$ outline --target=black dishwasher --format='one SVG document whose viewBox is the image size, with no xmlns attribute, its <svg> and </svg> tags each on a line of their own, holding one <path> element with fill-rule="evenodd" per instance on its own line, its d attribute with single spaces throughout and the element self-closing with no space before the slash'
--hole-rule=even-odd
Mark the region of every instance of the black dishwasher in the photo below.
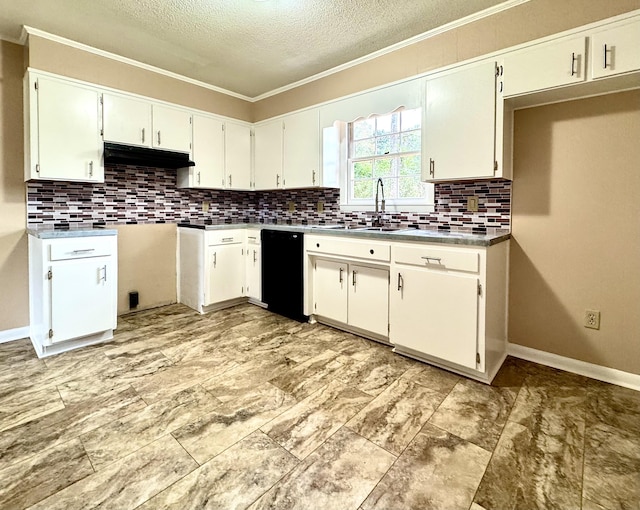
<svg viewBox="0 0 640 510">
<path fill-rule="evenodd" d="M 262 229 L 261 234 L 262 256 L 262 301 L 267 304 L 267 309 L 274 312 L 298 321 L 307 321 L 308 317 L 303 314 L 303 294 L 304 290 L 303 277 L 303 264 L 304 242 L 303 233 L 280 230 Z"/>
</svg>

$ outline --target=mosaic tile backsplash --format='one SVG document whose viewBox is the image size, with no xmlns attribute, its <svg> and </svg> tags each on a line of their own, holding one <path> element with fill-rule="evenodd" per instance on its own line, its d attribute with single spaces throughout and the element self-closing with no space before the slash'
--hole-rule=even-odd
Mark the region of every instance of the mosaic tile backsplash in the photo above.
<svg viewBox="0 0 640 510">
<path fill-rule="evenodd" d="M 298 190 L 242 192 L 234 191 L 177 189 L 175 170 L 129 166 L 106 166 L 105 171 L 105 182 L 100 184 L 37 181 L 27 182 L 28 227 L 33 228 L 44 226 L 64 227 L 81 224 L 192 223 L 220 224 L 244 222 L 277 224 L 366 224 L 371 222 L 374 212 L 345 212 L 340 210 L 338 189 L 331 188 Z M 393 226 L 416 226 L 423 228 L 495 233 L 510 230 L 511 181 L 496 180 L 437 184 L 435 188 L 436 210 L 431 213 L 385 213 L 382 220 Z M 475 195 L 479 198 L 478 212 L 466 212 L 467 197 Z M 210 205 L 209 210 L 203 213 L 202 204 L 206 200 Z M 318 202 L 323 202 L 324 211 L 320 214 L 317 209 Z M 295 212 L 289 212 L 289 202 L 295 203 Z"/>
</svg>

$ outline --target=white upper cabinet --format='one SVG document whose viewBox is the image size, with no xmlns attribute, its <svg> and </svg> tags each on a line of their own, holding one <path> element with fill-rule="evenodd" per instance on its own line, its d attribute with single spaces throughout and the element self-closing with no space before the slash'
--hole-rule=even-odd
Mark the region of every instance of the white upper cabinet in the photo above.
<svg viewBox="0 0 640 510">
<path fill-rule="evenodd" d="M 594 33 L 591 39 L 591 49 L 590 53 L 592 62 L 591 69 L 591 77 L 595 79 L 628 72 L 640 70 L 640 21 L 632 22 Z"/>
<path fill-rule="evenodd" d="M 319 109 L 311 109 L 288 116 L 283 119 L 284 125 L 284 178 L 286 182 L 286 188 L 306 188 L 320 185 L 320 179 L 319 171 L 320 153 Z"/>
<path fill-rule="evenodd" d="M 283 163 L 283 127 L 282 120 L 279 119 L 274 121 L 264 123 L 255 126 L 254 135 L 254 186 L 256 190 L 267 189 L 276 189 L 284 187 L 284 180 L 282 175 Z"/>
<path fill-rule="evenodd" d="M 117 143 L 147 147 L 151 147 L 152 141 L 152 106 L 149 102 L 133 98 L 105 93 L 103 97 L 103 136 L 105 141 Z"/>
<path fill-rule="evenodd" d="M 193 142 L 192 157 L 196 165 L 190 169 L 180 169 L 178 173 L 191 172 L 193 176 L 191 186 L 205 188 L 222 187 L 224 183 L 224 141 L 223 122 L 215 118 L 197 115 L 193 116 Z"/>
<path fill-rule="evenodd" d="M 38 179 L 93 182 L 104 182 L 104 170 L 102 162 L 103 143 L 100 135 L 99 92 L 93 88 L 31 74 L 26 83 L 29 92 L 25 95 L 25 146 L 26 150 L 25 167 L 25 180 Z"/>
<path fill-rule="evenodd" d="M 251 188 L 251 130 L 249 125 L 240 124 L 231 122 L 226 122 L 224 127 L 225 131 L 225 163 L 226 187 L 232 189 L 247 190 Z"/>
<path fill-rule="evenodd" d="M 498 68 L 495 62 L 491 61 L 476 65 L 465 66 L 458 70 L 440 75 L 426 80 L 426 106 L 424 110 L 423 137 L 422 180 L 429 181 L 482 178 L 502 176 L 496 173 L 496 140 L 502 133 L 496 133 L 496 72 Z"/>
<path fill-rule="evenodd" d="M 504 58 L 504 97 L 507 97 L 583 82 L 587 74 L 585 73 L 586 39 L 583 35 L 579 37 L 548 42 L 506 54 Z"/>
<path fill-rule="evenodd" d="M 192 133 L 191 124 L 191 113 L 186 110 L 153 104 L 153 136 L 152 143 L 153 147 L 164 150 L 174 151 L 187 153 L 191 152 Z"/>
</svg>

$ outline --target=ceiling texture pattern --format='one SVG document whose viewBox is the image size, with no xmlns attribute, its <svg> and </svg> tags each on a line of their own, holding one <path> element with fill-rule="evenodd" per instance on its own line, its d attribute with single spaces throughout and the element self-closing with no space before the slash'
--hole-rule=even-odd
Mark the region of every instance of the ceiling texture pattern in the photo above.
<svg viewBox="0 0 640 510">
<path fill-rule="evenodd" d="M 503 0 L 334 0 L 127 0 L 0 0 L 0 38 L 17 41 L 25 25 L 250 97 L 254 97 L 328 70 L 448 23 L 500 4 Z"/>
</svg>

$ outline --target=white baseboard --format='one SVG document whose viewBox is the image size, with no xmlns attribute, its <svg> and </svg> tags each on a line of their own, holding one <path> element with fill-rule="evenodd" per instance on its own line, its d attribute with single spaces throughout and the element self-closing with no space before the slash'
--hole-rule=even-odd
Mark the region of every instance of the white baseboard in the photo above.
<svg viewBox="0 0 640 510">
<path fill-rule="evenodd" d="M 514 357 L 534 362 L 581 375 L 609 383 L 640 391 L 640 375 L 598 365 L 550 353 L 515 344 L 508 343 L 508 354 Z"/>
<path fill-rule="evenodd" d="M 0 343 L 3 343 L 30 337 L 29 336 L 30 332 L 30 328 L 27 326 L 24 327 L 11 329 L 9 330 L 0 331 Z"/>
</svg>

